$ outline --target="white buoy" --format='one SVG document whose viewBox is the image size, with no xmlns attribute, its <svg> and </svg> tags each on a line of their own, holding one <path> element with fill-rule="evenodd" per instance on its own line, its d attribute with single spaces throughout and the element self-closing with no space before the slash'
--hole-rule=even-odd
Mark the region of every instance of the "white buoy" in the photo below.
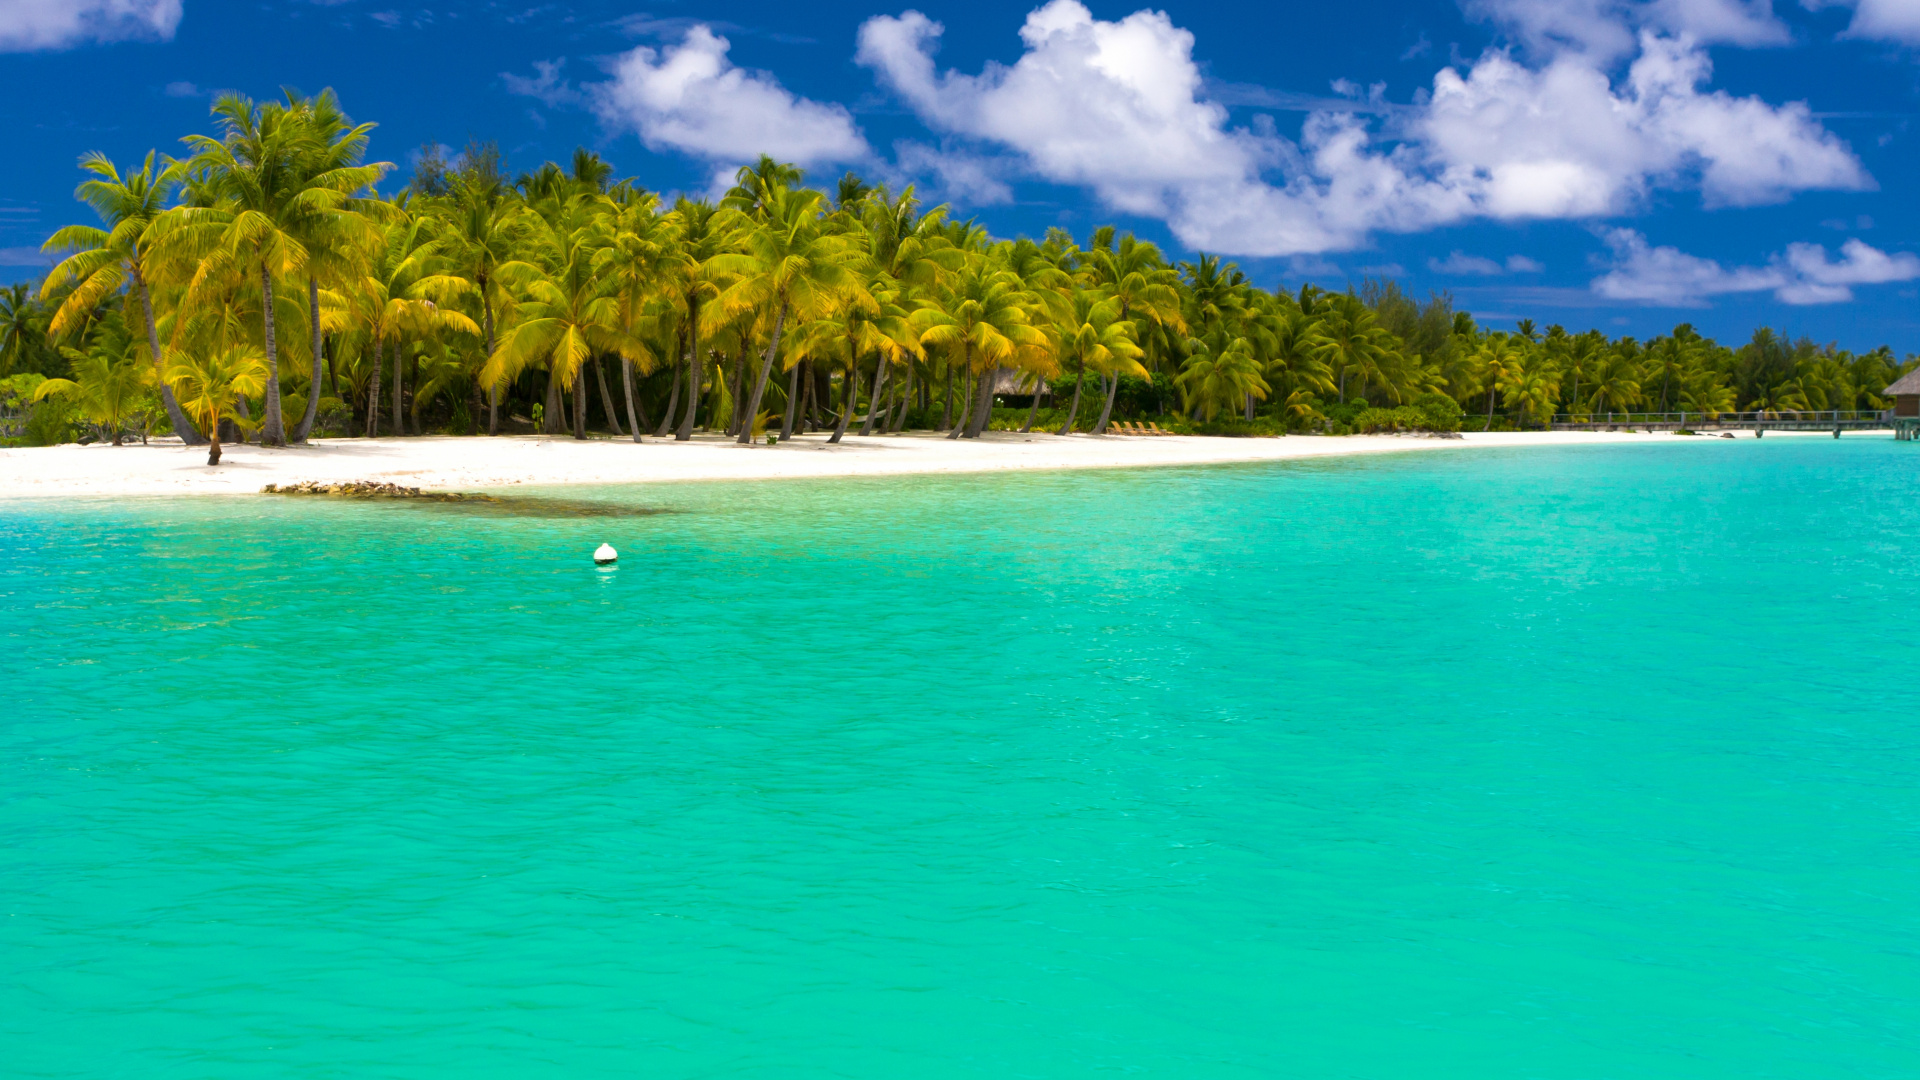
<svg viewBox="0 0 1920 1080">
<path fill-rule="evenodd" d="M 596 564 L 605 566 L 614 563 L 618 559 L 617 551 L 611 545 L 602 543 L 594 553 L 593 557 Z"/>
</svg>

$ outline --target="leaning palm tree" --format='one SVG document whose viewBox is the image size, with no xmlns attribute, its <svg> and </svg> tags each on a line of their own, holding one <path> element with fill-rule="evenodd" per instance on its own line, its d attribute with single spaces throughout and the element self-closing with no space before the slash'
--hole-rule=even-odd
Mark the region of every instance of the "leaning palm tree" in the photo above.
<svg viewBox="0 0 1920 1080">
<path fill-rule="evenodd" d="M 270 367 L 255 346 L 238 345 L 200 357 L 176 358 L 167 371 L 167 381 L 172 384 L 183 409 L 204 424 L 209 441 L 209 466 L 218 466 L 222 454 L 219 438 L 220 422 L 229 419 L 233 401 L 262 393 L 270 374 Z"/>
<path fill-rule="evenodd" d="M 737 441 L 744 445 L 752 443 L 752 430 L 788 319 L 809 320 L 827 315 L 858 283 L 852 266 L 863 256 L 847 236 L 828 232 L 820 218 L 825 196 L 816 191 L 791 191 L 777 184 L 768 185 L 762 196 L 765 219 L 743 237 L 742 252 L 718 255 L 710 261 L 714 271 L 737 279 L 713 301 L 716 321 L 728 321 L 750 311 L 771 321 L 771 335 L 751 391 Z"/>
<path fill-rule="evenodd" d="M 165 211 L 166 198 L 179 181 L 185 166 L 170 160 L 156 172 L 154 153 L 150 151 L 140 167 L 122 174 L 107 156 L 93 152 L 81 157 L 80 167 L 94 176 L 78 186 L 74 196 L 94 208 L 106 228 L 75 225 L 57 230 L 45 243 L 42 250 L 71 253 L 49 273 L 42 287 L 42 298 L 65 294 L 50 327 L 54 334 L 67 334 L 81 327 L 104 300 L 126 286 L 139 301 L 150 354 L 163 405 L 176 433 L 190 446 L 202 441 L 159 374 L 165 369 L 150 286 L 152 227 Z"/>
</svg>

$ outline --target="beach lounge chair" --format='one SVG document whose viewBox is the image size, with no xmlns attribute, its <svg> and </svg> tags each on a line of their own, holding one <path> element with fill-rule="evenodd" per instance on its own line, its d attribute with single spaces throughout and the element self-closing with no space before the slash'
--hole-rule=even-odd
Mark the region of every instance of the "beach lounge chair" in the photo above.
<svg viewBox="0 0 1920 1080">
<path fill-rule="evenodd" d="M 1147 426 L 1149 429 L 1148 434 L 1157 436 L 1170 435 L 1171 433 L 1159 428 L 1156 424 L 1149 422 Z"/>
</svg>

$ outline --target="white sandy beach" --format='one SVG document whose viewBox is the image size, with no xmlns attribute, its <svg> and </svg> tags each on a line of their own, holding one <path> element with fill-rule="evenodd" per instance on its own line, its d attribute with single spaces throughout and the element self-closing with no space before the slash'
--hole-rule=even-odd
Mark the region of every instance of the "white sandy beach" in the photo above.
<svg viewBox="0 0 1920 1080">
<path fill-rule="evenodd" d="M 1585 444 L 1720 443 L 1716 438 L 1621 432 L 1467 433 L 1460 440 L 1386 436 L 1264 438 L 1072 436 L 991 432 L 977 440 L 948 440 L 939 435 L 848 438 L 835 447 L 824 434 L 802 436 L 778 446 L 740 446 L 718 437 L 700 437 L 688 443 L 528 436 L 489 438 L 433 437 L 319 440 L 307 446 L 273 450 L 250 445 L 225 447 L 221 466 L 206 466 L 206 451 L 169 440 L 146 446 L 75 445 L 0 450 L 0 497 L 137 496 L 258 493 L 265 484 L 367 480 L 442 491 L 476 491 L 526 485 L 607 484 L 1166 466 L 1267 461 L 1366 453 L 1459 451 L 1480 448 Z"/>
</svg>

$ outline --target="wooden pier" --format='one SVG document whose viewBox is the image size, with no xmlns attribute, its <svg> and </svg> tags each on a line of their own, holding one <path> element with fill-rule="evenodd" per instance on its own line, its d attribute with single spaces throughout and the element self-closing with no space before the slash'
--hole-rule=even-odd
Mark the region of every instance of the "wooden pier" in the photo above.
<svg viewBox="0 0 1920 1080">
<path fill-rule="evenodd" d="M 1634 413 L 1556 414 L 1549 427 L 1557 431 L 1754 431 L 1757 437 L 1770 430 L 1831 432 L 1836 439 L 1845 431 L 1891 430 L 1899 441 L 1912 441 L 1920 431 L 1920 417 L 1896 417 L 1891 410 L 1772 410 L 1749 412 L 1708 413 Z"/>
</svg>

